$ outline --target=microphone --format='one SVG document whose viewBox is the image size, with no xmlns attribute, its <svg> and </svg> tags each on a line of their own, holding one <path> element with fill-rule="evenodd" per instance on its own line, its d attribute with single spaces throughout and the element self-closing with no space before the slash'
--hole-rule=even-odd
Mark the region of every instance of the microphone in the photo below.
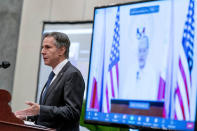
<svg viewBox="0 0 197 131">
<path fill-rule="evenodd" d="M 10 62 L 6 61 L 2 61 L 2 64 L 0 64 L 0 68 L 4 68 L 5 69 L 9 67 L 10 66 Z"/>
</svg>

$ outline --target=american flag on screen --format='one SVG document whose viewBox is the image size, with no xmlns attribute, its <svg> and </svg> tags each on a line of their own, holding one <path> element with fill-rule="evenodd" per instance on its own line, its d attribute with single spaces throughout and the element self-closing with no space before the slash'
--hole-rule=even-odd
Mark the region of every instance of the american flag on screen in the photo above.
<svg viewBox="0 0 197 131">
<path fill-rule="evenodd" d="M 119 66 L 118 68 L 120 57 L 119 58 L 120 53 L 119 49 L 120 33 L 119 35 L 120 27 L 120 22 L 119 24 L 120 18 L 120 8 L 118 7 L 115 21 L 114 32 L 113 38 L 112 45 L 110 53 L 110 59 L 108 68 L 107 77 L 107 81 L 104 90 L 103 108 L 103 112 L 110 112 L 111 104 L 111 100 L 112 98 L 116 98 L 118 97 L 119 83 Z"/>
<path fill-rule="evenodd" d="M 191 82 L 192 84 L 191 74 L 193 66 L 193 59 L 194 49 L 193 51 L 194 45 L 194 28 L 195 30 L 194 24 L 195 20 L 194 19 L 194 0 L 190 0 L 189 3 L 188 12 L 186 18 L 187 18 L 185 22 L 184 27 L 182 39 L 182 43 L 181 48 L 179 52 L 178 67 L 177 77 L 176 86 L 174 94 L 174 101 L 175 105 L 174 112 L 174 119 L 181 120 L 189 120 L 191 119 L 190 112 L 190 101 L 192 85 Z"/>
</svg>

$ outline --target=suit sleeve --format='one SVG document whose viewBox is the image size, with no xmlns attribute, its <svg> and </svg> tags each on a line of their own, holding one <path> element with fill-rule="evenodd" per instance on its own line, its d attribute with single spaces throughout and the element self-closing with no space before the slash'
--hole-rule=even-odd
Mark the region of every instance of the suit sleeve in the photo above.
<svg viewBox="0 0 197 131">
<path fill-rule="evenodd" d="M 60 88 L 62 92 L 63 90 L 63 95 L 61 98 L 63 102 L 63 104 L 59 106 L 52 106 L 40 105 L 40 116 L 43 120 L 44 121 L 49 121 L 62 120 L 71 122 L 75 122 L 79 120 L 80 118 L 81 109 L 82 105 L 84 91 L 85 85 L 84 81 L 81 75 L 81 73 L 77 72 L 72 72 L 70 73 L 68 75 L 68 73 L 64 76 L 63 76 L 65 79 L 62 85 L 64 85 Z M 58 95 L 57 97 L 59 97 Z"/>
</svg>

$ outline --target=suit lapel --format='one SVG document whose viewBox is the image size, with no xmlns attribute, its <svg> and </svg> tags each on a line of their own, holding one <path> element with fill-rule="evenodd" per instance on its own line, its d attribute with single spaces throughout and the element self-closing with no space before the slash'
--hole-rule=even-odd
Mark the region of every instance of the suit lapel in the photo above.
<svg viewBox="0 0 197 131">
<path fill-rule="evenodd" d="M 45 103 L 47 99 L 50 94 L 51 93 L 52 93 L 55 88 L 55 87 L 62 77 L 64 72 L 66 71 L 71 64 L 68 60 L 68 62 L 66 64 L 59 73 L 58 75 L 53 82 L 52 82 L 47 91 L 44 99 L 42 104 L 46 104 Z"/>
</svg>

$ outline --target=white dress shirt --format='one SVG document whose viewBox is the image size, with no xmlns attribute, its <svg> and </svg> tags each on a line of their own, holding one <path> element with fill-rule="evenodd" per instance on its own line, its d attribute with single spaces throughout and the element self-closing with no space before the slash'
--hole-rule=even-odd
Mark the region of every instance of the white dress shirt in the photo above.
<svg viewBox="0 0 197 131">
<path fill-rule="evenodd" d="M 64 66 L 64 64 L 65 66 L 68 61 L 68 59 L 66 59 L 64 60 L 56 66 L 53 70 L 53 71 L 55 74 L 55 75 L 52 80 L 50 84 L 54 81 L 57 76 Z"/>
</svg>

